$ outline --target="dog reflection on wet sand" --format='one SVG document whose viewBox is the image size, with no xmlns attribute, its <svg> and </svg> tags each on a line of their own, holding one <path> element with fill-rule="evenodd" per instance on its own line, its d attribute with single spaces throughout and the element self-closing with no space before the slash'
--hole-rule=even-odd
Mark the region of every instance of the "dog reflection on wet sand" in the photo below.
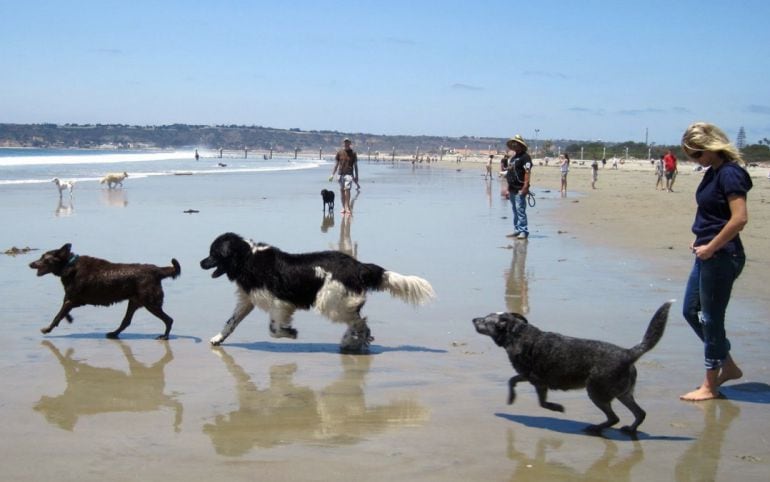
<svg viewBox="0 0 770 482">
<path fill-rule="evenodd" d="M 212 423 L 205 424 L 202 431 L 210 437 L 218 455 L 240 456 L 255 448 L 268 448 L 280 445 L 311 442 L 333 444 L 354 444 L 374 434 L 404 425 L 418 425 L 428 420 L 428 410 L 413 400 L 396 400 L 385 405 L 367 406 L 365 394 L 365 378 L 369 371 L 372 359 L 366 356 L 341 355 L 342 375 L 320 390 L 294 384 L 294 376 L 298 370 L 297 364 L 272 365 L 269 386 L 260 389 L 249 376 L 223 348 L 213 348 L 214 352 L 225 364 L 228 371 L 235 379 L 238 408 L 226 414 L 217 415 Z"/>
<path fill-rule="evenodd" d="M 597 438 L 596 443 L 604 446 L 603 453 L 585 471 L 581 472 L 564 462 L 558 460 L 559 448 L 565 456 L 565 461 L 570 459 L 566 456 L 569 452 L 561 447 L 565 441 L 555 437 L 539 439 L 535 444 L 535 453 L 532 458 L 514 448 L 514 431 L 509 428 L 507 437 L 508 441 L 508 458 L 518 462 L 516 471 L 509 480 L 523 481 L 572 480 L 603 480 L 617 482 L 631 479 L 631 470 L 644 459 L 644 455 L 641 443 L 633 440 L 633 447 L 629 454 L 618 455 L 618 443 L 604 438 Z M 590 452 L 598 454 L 598 449 Z M 549 448 L 553 455 L 549 457 Z"/>
<path fill-rule="evenodd" d="M 143 364 L 136 359 L 128 345 L 120 341 L 113 341 L 120 349 L 128 364 L 128 372 L 112 368 L 96 367 L 74 357 L 74 349 L 67 349 L 64 355 L 53 343 L 47 340 L 40 344 L 47 347 L 60 363 L 64 371 L 66 386 L 64 392 L 56 396 L 43 395 L 33 408 L 44 415 L 47 421 L 65 430 L 73 431 L 80 417 L 112 413 L 164 412 L 163 408 L 171 408 L 174 413 L 173 427 L 175 432 L 180 432 L 183 409 L 181 403 L 173 397 L 165 393 L 165 368 L 174 358 L 168 343 L 158 345 L 164 347 L 164 354 L 161 359 L 150 365 Z"/>
</svg>

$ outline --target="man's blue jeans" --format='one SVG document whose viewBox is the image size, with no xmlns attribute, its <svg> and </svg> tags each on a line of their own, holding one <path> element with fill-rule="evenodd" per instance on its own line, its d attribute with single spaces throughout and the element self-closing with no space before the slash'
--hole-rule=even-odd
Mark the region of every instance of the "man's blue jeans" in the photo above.
<svg viewBox="0 0 770 482">
<path fill-rule="evenodd" d="M 510 197 L 511 205 L 512 203 L 513 217 L 514 231 L 528 235 L 527 212 L 526 214 L 527 202 L 527 195 L 515 194 L 511 193 Z"/>
<path fill-rule="evenodd" d="M 745 255 L 734 255 L 724 252 L 718 252 L 711 258 L 707 260 L 702 260 L 696 257 L 687 285 L 684 297 L 683 310 L 683 316 L 704 344 L 705 360 L 705 366 L 708 371 L 720 368 L 730 351 L 730 344 L 725 332 L 725 315 L 734 281 L 738 278 L 745 264 Z"/>
</svg>

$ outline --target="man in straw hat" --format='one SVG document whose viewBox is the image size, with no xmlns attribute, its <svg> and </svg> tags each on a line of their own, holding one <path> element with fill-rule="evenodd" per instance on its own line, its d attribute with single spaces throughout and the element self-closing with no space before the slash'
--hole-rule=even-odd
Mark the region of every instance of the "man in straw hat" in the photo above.
<svg viewBox="0 0 770 482">
<path fill-rule="evenodd" d="M 527 152 L 528 148 L 526 143 L 522 137 L 518 134 L 507 141 L 507 147 L 513 151 L 506 176 L 508 184 L 509 196 L 512 205 L 513 215 L 514 232 L 509 237 L 526 240 L 529 234 L 526 210 L 530 184 L 530 174 L 532 167 L 532 160 L 530 156 Z"/>
</svg>

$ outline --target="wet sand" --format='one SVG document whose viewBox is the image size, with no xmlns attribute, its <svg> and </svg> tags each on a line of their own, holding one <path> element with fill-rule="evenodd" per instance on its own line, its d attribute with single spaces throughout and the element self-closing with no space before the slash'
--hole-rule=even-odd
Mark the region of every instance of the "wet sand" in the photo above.
<svg viewBox="0 0 770 482">
<path fill-rule="evenodd" d="M 39 333 L 59 307 L 63 289 L 53 276 L 38 278 L 27 266 L 40 252 L 0 257 L 4 306 L 0 328 L 3 436 L 0 440 L 3 479 L 116 480 L 250 479 L 281 480 L 499 480 L 503 479 L 660 480 L 765 480 L 769 463 L 767 404 L 770 400 L 767 261 L 767 179 L 755 178 L 745 236 L 749 259 L 728 312 L 728 333 L 745 378 L 723 389 L 729 399 L 696 404 L 679 402 L 678 396 L 701 382 L 702 349 L 674 306 L 663 341 L 638 363 L 637 401 L 649 413 L 635 441 L 613 428 L 600 437 L 585 436 L 580 429 L 603 418 L 582 391 L 554 392 L 549 398 L 566 406 L 565 414 L 540 409 L 532 388 L 521 384 L 515 405 L 505 405 L 511 369 L 504 351 L 473 331 L 470 319 L 496 310 L 522 311 L 539 327 L 571 335 L 600 338 L 628 347 L 638 342 L 654 310 L 665 300 L 681 297 L 692 258 L 687 249 L 697 174 L 683 170 L 672 193 L 654 192 L 654 175 L 642 166 L 600 171 L 597 191 L 590 190 L 589 169 L 577 165 L 570 175 L 570 191 L 564 199 L 558 192 L 558 168 L 539 166 L 535 179 L 537 205 L 530 210 L 531 239 L 512 243 L 510 205 L 500 197 L 498 180 L 483 181 L 481 164 L 447 164 L 443 167 L 361 163 L 362 190 L 356 198 L 353 218 L 323 216 L 319 194 L 332 167 L 300 172 L 236 176 L 148 178 L 111 193 L 95 183 L 80 185 L 69 210 L 48 186 L 19 186 L 0 191 L 0 224 L 0 245 L 51 249 L 72 241 L 74 251 L 117 261 L 167 264 L 173 255 L 182 263 L 182 277 L 165 281 L 166 311 L 176 319 L 170 342 L 154 341 L 163 324 L 142 310 L 119 342 L 102 337 L 117 325 L 126 306 L 75 309 L 73 325 L 63 324 L 46 337 Z M 370 356 L 339 355 L 336 347 L 343 330 L 312 312 L 296 316 L 297 340 L 271 340 L 265 313 L 253 312 L 221 348 L 211 348 L 206 340 L 218 332 L 234 306 L 234 287 L 224 279 L 212 279 L 197 266 L 215 236 L 228 230 L 293 251 L 344 249 L 364 261 L 429 279 L 439 295 L 433 304 L 415 309 L 383 294 L 372 294 L 364 310 L 375 338 Z M 630 422 L 630 413 L 615 403 L 622 424 Z"/>
</svg>

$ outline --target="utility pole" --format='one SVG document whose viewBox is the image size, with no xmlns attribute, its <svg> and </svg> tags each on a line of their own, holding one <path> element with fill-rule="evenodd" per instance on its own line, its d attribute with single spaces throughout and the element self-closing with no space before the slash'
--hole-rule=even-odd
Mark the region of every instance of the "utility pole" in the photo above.
<svg viewBox="0 0 770 482">
<path fill-rule="evenodd" d="M 745 146 L 746 140 L 746 136 L 745 131 L 743 126 L 741 126 L 738 132 L 736 139 L 736 146 L 739 151 L 743 149 Z"/>
</svg>

